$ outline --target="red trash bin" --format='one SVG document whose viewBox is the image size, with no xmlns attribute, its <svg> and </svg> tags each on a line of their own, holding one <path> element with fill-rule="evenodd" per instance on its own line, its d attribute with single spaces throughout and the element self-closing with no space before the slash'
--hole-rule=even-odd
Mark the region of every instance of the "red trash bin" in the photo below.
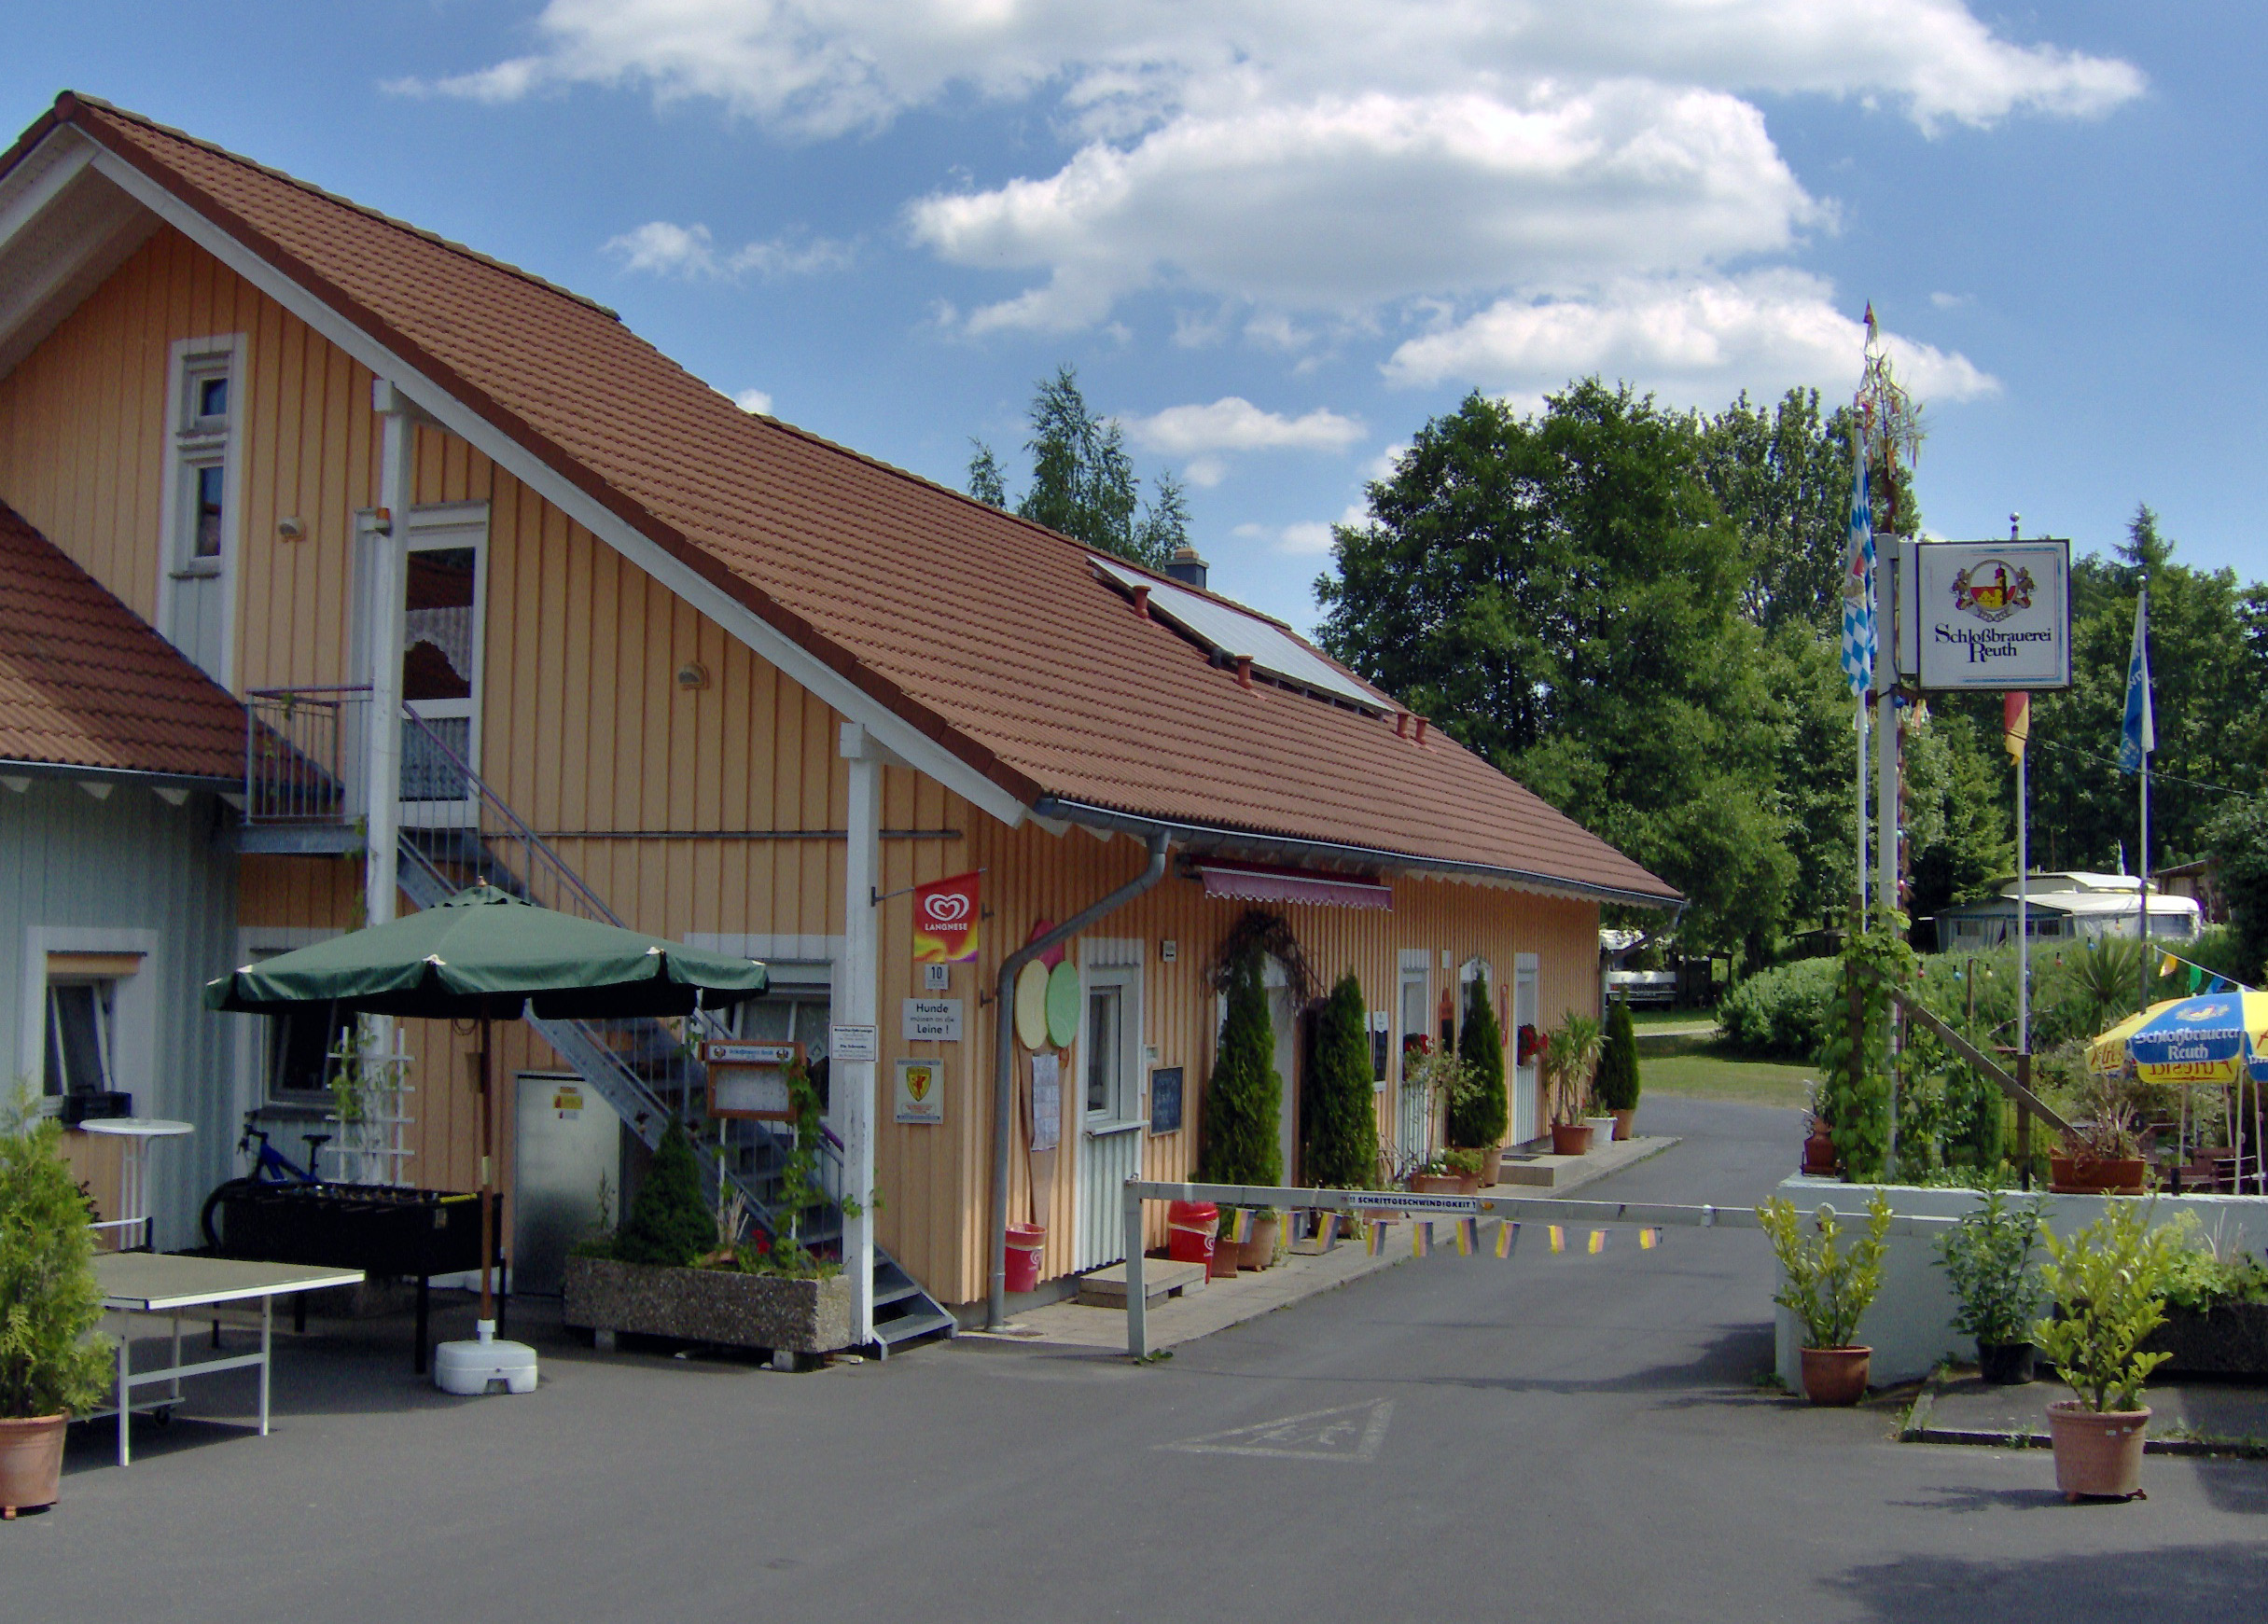
<svg viewBox="0 0 2268 1624">
<path fill-rule="evenodd" d="M 1171 1260 L 1210 1265 L 1215 1253 L 1218 1226 L 1218 1209 L 1215 1203 L 1176 1201 L 1168 1205 L 1168 1254 Z"/>
<path fill-rule="evenodd" d="M 1006 1290 L 1011 1293 L 1029 1293 L 1037 1289 L 1041 1259 L 1045 1244 L 1045 1227 L 1037 1225 L 1009 1225 L 1007 1231 L 1006 1267 Z"/>
</svg>

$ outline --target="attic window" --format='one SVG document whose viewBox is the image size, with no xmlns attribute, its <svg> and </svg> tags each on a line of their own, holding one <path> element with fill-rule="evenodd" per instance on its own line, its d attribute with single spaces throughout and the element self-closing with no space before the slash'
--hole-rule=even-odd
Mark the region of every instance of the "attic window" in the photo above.
<svg viewBox="0 0 2268 1624">
<path fill-rule="evenodd" d="M 1248 660 L 1251 675 L 1381 716 L 1395 708 L 1388 700 L 1337 667 L 1278 623 L 1209 595 L 1154 578 L 1092 555 L 1089 561 L 1107 580 L 1130 595 L 1147 591 L 1150 617 L 1168 623 L 1233 671 Z"/>
</svg>

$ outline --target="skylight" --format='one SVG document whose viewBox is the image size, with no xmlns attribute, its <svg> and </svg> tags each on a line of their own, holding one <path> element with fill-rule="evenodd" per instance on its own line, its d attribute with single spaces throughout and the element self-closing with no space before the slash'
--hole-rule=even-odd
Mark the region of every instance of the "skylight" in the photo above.
<svg viewBox="0 0 2268 1624">
<path fill-rule="evenodd" d="M 1394 702 L 1338 669 L 1280 627 L 1251 613 L 1097 557 L 1090 561 L 1126 590 L 1147 589 L 1151 614 L 1182 631 L 1204 647 L 1232 661 L 1239 657 L 1249 657 L 1255 671 L 1284 684 L 1329 699 L 1348 702 L 1374 715 L 1394 710 Z"/>
</svg>

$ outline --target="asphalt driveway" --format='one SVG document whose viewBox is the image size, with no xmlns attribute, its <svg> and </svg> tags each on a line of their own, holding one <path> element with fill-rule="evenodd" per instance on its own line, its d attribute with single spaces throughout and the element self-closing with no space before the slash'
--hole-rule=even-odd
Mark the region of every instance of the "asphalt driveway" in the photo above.
<svg viewBox="0 0 2268 1624">
<path fill-rule="evenodd" d="M 452 1400 L 411 1380 L 400 1345 L 359 1327 L 327 1327 L 283 1354 L 276 1436 L 263 1441 L 196 1418 L 137 1433 L 136 1464 L 110 1466 L 107 1423 L 75 1440 L 62 1506 L 0 1529 L 0 1588 L 13 1617 L 614 1619 L 1420 1619 L 1436 1617 L 1568 1620 L 1825 1619 L 2064 1624 L 2078 1618 L 2227 1621 L 2257 1615 L 2268 1582 L 2268 1464 L 2151 1457 L 2144 1504 L 2066 1507 L 2045 1453 L 1896 1444 L 1894 1411 L 1816 1412 L 1754 1385 L 1770 1360 L 1769 1258 L 1755 1232 L 1674 1230 L 1650 1253 L 1618 1232 L 1602 1256 L 1551 1256 L 1528 1235 L 1511 1262 L 1437 1253 L 1231 1329 L 1145 1368 L 1102 1353 L 973 1340 L 810 1375 L 546 1345 L 545 1383 L 531 1397 Z M 1663 1100 L 1646 1105 L 1646 1126 L 1685 1143 L 1584 1195 L 1744 1202 L 1767 1190 L 1796 1154 L 1794 1113 Z M 243 1414 L 250 1392 L 211 1383 L 213 1414 Z"/>
</svg>

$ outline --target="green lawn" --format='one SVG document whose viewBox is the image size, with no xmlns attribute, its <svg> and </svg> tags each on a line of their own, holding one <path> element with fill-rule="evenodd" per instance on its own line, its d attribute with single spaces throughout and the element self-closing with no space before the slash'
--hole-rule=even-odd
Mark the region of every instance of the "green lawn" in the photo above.
<svg viewBox="0 0 2268 1624">
<path fill-rule="evenodd" d="M 1653 1007 L 1635 1008 L 1631 1011 L 1634 1029 L 1640 1036 L 1655 1032 L 1714 1027 L 1715 1016 L 1711 1010 Z"/>
<path fill-rule="evenodd" d="M 1642 1084 L 1645 1093 L 1802 1108 L 1805 1103 L 1804 1080 L 1817 1077 L 1816 1067 L 1750 1060 L 1730 1054 L 1708 1034 L 1645 1036 L 1641 1031 L 1639 1046 Z"/>
</svg>

